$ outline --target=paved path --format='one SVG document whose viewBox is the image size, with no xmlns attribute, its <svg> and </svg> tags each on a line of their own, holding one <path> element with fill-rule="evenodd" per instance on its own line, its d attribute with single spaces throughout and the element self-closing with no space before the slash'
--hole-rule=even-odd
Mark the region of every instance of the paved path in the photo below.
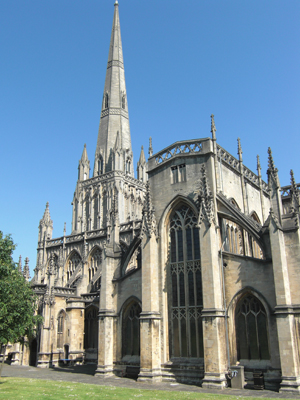
<svg viewBox="0 0 300 400">
<path fill-rule="evenodd" d="M 245 390 L 232 389 L 228 388 L 223 390 L 223 391 L 211 389 L 202 389 L 201 387 L 176 383 L 164 382 L 152 384 L 151 383 L 139 382 L 131 379 L 121 378 L 115 376 L 108 378 L 94 376 L 95 366 L 88 365 L 62 368 L 54 368 L 46 369 L 24 366 L 12 366 L 4 364 L 2 376 L 5 377 L 19 377 L 26 378 L 43 379 L 59 381 L 63 381 L 78 382 L 92 384 L 110 386 L 131 388 L 138 389 L 150 389 L 172 391 L 178 391 L 197 392 L 217 394 L 225 394 L 245 397 L 252 396 L 266 398 L 298 399 L 300 398 L 299 394 L 281 393 L 266 390 L 260 391 L 243 389 Z"/>
</svg>

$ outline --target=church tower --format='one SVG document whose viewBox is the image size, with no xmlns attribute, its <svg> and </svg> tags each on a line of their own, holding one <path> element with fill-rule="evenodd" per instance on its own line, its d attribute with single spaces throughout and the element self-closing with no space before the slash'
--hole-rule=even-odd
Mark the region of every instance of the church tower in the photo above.
<svg viewBox="0 0 300 400">
<path fill-rule="evenodd" d="M 131 176 L 134 176 L 133 161 L 129 123 L 128 108 L 123 58 L 118 5 L 118 1 L 116 1 L 115 6 L 113 22 L 105 81 L 102 105 L 96 152 L 95 154 L 94 177 L 113 170 L 120 170 Z"/>
</svg>

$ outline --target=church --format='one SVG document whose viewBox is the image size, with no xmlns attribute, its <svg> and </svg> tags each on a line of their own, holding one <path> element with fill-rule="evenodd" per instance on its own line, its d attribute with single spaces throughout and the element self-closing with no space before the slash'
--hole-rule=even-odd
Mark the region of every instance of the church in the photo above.
<svg viewBox="0 0 300 400">
<path fill-rule="evenodd" d="M 205 388 L 225 388 L 232 366 L 243 367 L 246 384 L 252 385 L 255 372 L 260 371 L 266 389 L 300 392 L 300 262 L 299 187 L 291 170 L 291 183 L 281 188 L 271 149 L 268 149 L 268 182 L 262 181 L 260 161 L 257 157 L 257 173 L 252 172 L 243 164 L 242 151 L 239 139 L 237 159 L 217 144 L 215 120 L 211 115 L 211 137 L 178 141 L 154 154 L 150 140 L 147 160 L 142 147 L 135 179 L 119 17 L 119 6 L 116 0 L 115 4 L 99 129 L 94 161 L 91 166 L 85 145 L 78 165 L 78 178 L 73 198 L 72 232 L 52 239 L 53 224 L 48 203 L 40 223 L 36 265 L 32 286 L 39 299 L 39 313 L 45 318 L 36 338 L 30 345 L 35 365 L 44 368 L 58 365 L 62 360 L 97 365 L 95 379 L 113 375 L 124 376 L 134 373 L 139 381 L 176 381 L 201 385 Z"/>
</svg>

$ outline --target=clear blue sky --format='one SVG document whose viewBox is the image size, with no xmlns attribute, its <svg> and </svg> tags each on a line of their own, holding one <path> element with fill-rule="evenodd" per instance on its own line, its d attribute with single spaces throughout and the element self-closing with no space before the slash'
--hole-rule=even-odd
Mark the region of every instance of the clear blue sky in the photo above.
<svg viewBox="0 0 300 400">
<path fill-rule="evenodd" d="M 141 145 L 148 151 L 148 139 L 152 135 L 154 153 L 176 141 L 210 136 L 210 114 L 215 113 L 218 143 L 236 157 L 237 137 L 241 137 L 244 165 L 256 172 L 256 154 L 261 156 L 263 177 L 266 181 L 267 147 L 271 146 L 282 186 L 290 184 L 289 170 L 294 169 L 296 181 L 300 182 L 299 148 L 300 106 L 300 0 L 294 0 L 226 0 L 120 0 L 120 16 L 130 121 L 135 165 L 138 161 Z M 77 178 L 77 167 L 85 142 L 92 167 L 95 152 L 114 7 L 114 0 L 29 0 L 1 0 L 0 33 L 0 102 L 1 168 L 0 228 L 5 234 L 11 233 L 18 246 L 13 258 L 29 256 L 31 271 L 35 268 L 38 226 L 48 200 L 54 225 L 53 237 L 62 236 L 65 221 L 68 235 L 71 231 L 72 200 Z"/>
</svg>

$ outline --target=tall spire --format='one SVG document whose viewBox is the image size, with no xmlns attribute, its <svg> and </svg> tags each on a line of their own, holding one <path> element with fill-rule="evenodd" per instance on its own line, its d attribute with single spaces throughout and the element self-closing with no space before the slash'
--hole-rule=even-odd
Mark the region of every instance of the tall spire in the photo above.
<svg viewBox="0 0 300 400">
<path fill-rule="evenodd" d="M 133 159 L 130 132 L 127 98 L 124 68 L 119 15 L 118 2 L 116 1 L 114 7 L 115 7 L 108 59 L 104 90 L 102 107 L 95 158 L 94 172 L 94 176 L 113 170 L 114 166 L 113 159 L 113 152 L 116 141 L 117 132 L 119 132 L 119 141 L 123 154 L 123 162 L 119 169 L 133 176 Z M 100 167 L 103 163 L 103 168 Z"/>
</svg>

